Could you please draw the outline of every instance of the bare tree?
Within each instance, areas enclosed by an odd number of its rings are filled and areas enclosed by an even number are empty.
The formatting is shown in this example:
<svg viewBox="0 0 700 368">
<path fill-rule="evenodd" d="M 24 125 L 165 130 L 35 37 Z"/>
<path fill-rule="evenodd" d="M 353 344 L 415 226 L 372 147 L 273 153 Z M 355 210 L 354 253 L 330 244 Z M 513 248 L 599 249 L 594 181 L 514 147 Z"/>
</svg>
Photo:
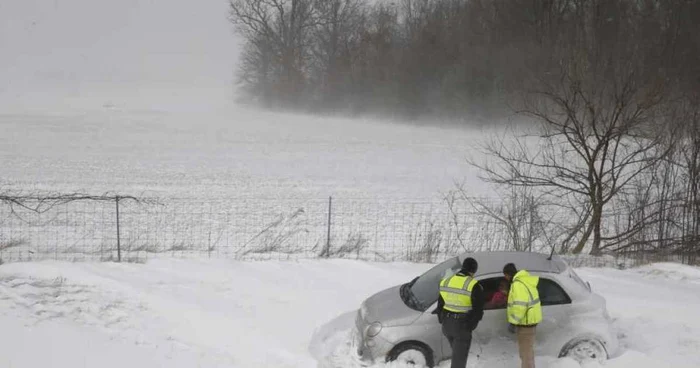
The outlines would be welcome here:
<svg viewBox="0 0 700 368">
<path fill-rule="evenodd" d="M 545 195 L 578 203 L 584 208 L 590 208 L 590 215 L 572 251 L 579 254 L 592 238 L 591 254 L 599 254 L 604 248 L 603 241 L 614 241 L 629 234 L 606 234 L 603 224 L 607 209 L 613 200 L 626 191 L 634 179 L 645 173 L 667 154 L 670 149 L 665 136 L 653 129 L 660 120 L 660 113 L 668 95 L 667 84 L 663 77 L 649 71 L 662 66 L 656 62 L 659 50 L 629 45 L 640 38 L 636 26 L 606 21 L 600 18 L 624 19 L 635 14 L 625 3 L 601 4 L 603 13 L 590 11 L 580 16 L 581 26 L 562 39 L 567 41 L 552 49 L 548 73 L 535 73 L 529 83 L 533 86 L 524 96 L 519 113 L 532 118 L 537 125 L 536 134 L 516 137 L 511 141 L 500 139 L 486 146 L 485 151 L 496 161 L 484 164 L 473 163 L 485 171 L 486 180 L 499 184 L 538 188 Z"/>
<path fill-rule="evenodd" d="M 459 186 L 456 191 L 461 198 L 473 208 L 476 213 L 494 221 L 505 231 L 508 244 L 508 248 L 518 251 L 537 251 L 555 244 L 549 244 L 553 236 L 549 236 L 548 232 L 551 222 L 551 218 L 546 218 L 542 212 L 544 205 L 541 198 L 536 197 L 531 189 L 526 187 L 513 187 L 507 188 L 505 193 L 501 193 L 499 201 L 471 197 L 463 186 Z"/>
<path fill-rule="evenodd" d="M 676 162 L 682 173 L 683 184 L 677 197 L 683 199 L 681 217 L 680 222 L 681 232 L 680 251 L 688 255 L 690 262 L 694 262 L 700 255 L 700 106 L 700 97 L 697 93 L 689 96 L 683 103 L 682 108 L 685 113 L 682 119 L 682 133 Z"/>
<path fill-rule="evenodd" d="M 631 184 L 631 190 L 623 194 L 621 200 L 614 204 L 611 222 L 615 225 L 617 233 L 625 235 L 611 241 L 607 241 L 606 246 L 615 251 L 636 256 L 647 256 L 680 257 L 683 261 L 691 263 L 698 252 L 698 222 L 698 180 L 700 149 L 698 109 L 691 96 L 682 96 L 669 105 L 670 114 L 669 121 L 661 125 L 665 128 L 673 126 L 678 128 L 667 144 L 672 148 L 665 159 L 658 162 L 646 175 L 637 177 Z"/>
<path fill-rule="evenodd" d="M 256 92 L 264 91 L 277 101 L 290 102 L 297 102 L 299 97 L 303 96 L 303 90 L 306 82 L 310 51 L 311 35 L 313 28 L 317 26 L 318 20 L 313 4 L 313 0 L 230 0 L 231 20 L 247 42 L 243 58 L 242 71 L 244 81 L 257 83 Z"/>
<path fill-rule="evenodd" d="M 323 104 L 325 108 L 334 107 L 344 99 L 349 97 L 352 86 L 352 70 L 358 61 L 358 49 L 362 30 L 364 26 L 366 7 L 364 0 L 315 0 L 314 5 L 319 18 L 318 26 L 313 30 L 312 63 L 313 82 L 317 90 L 317 98 Z"/>
<path fill-rule="evenodd" d="M 396 7 L 391 4 L 378 3 L 374 5 L 365 22 L 365 27 L 361 32 L 357 58 L 357 66 L 353 68 L 352 78 L 355 82 L 353 93 L 357 105 L 363 108 L 391 111 L 399 106 L 397 95 L 398 85 L 396 81 L 398 56 L 398 13 Z"/>
<path fill-rule="evenodd" d="M 535 117 L 541 122 L 537 143 L 539 147 L 529 146 L 523 138 L 515 138 L 513 144 L 500 141 L 486 147 L 486 152 L 496 160 L 496 164 L 477 165 L 484 170 L 489 181 L 500 184 L 541 188 L 546 195 L 557 197 L 573 197 L 591 207 L 591 216 L 573 253 L 581 252 L 592 234 L 593 238 L 591 253 L 600 253 L 603 234 L 602 222 L 606 205 L 627 188 L 632 180 L 646 171 L 665 155 L 666 148 L 662 137 L 644 135 L 644 128 L 653 117 L 653 111 L 661 102 L 661 91 L 656 89 L 646 90 L 638 87 L 629 74 L 620 85 L 603 86 L 597 83 L 589 89 L 585 87 L 586 81 L 575 74 L 562 78 L 559 85 L 553 85 L 536 93 L 539 99 L 522 112 Z"/>
</svg>

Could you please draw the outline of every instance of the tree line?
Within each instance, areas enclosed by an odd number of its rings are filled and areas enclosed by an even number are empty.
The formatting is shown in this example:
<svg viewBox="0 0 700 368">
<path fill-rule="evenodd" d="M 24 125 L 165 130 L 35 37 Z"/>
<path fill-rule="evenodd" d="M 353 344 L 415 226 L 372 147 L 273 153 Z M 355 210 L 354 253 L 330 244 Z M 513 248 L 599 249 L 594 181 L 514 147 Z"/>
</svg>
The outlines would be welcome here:
<svg viewBox="0 0 700 368">
<path fill-rule="evenodd" d="M 520 99 L 538 85 L 572 67 L 571 59 L 589 58 L 588 64 L 576 66 L 595 68 L 607 58 L 619 59 L 618 68 L 633 68 L 654 78 L 670 78 L 687 88 L 697 88 L 697 66 L 700 55 L 698 39 L 699 4 L 690 0 L 302 0 L 230 0 L 231 19 L 246 41 L 239 70 L 240 81 L 247 96 L 268 107 L 352 113 L 370 112 L 405 117 L 443 117 L 459 119 L 468 116 L 493 117 L 517 107 Z M 605 79 L 616 70 L 594 70 L 590 77 Z"/>
</svg>

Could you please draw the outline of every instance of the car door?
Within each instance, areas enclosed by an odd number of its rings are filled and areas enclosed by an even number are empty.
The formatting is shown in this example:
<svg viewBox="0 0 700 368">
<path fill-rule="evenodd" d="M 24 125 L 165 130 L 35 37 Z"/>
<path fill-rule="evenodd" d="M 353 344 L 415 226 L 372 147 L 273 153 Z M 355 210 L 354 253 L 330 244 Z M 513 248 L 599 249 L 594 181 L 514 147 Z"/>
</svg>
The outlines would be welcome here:
<svg viewBox="0 0 700 368">
<path fill-rule="evenodd" d="M 484 288 L 487 299 L 483 318 L 473 335 L 473 341 L 481 353 L 490 356 L 504 355 L 517 350 L 516 334 L 510 329 L 507 320 L 507 306 L 495 307 L 489 307 L 488 302 L 490 296 L 502 278 L 502 276 L 487 275 L 479 278 L 480 282 Z M 550 335 L 562 328 L 568 328 L 569 318 L 571 314 L 571 299 L 561 286 L 552 278 L 545 275 L 540 275 L 538 286 L 538 291 L 542 305 L 543 313 L 543 319 L 537 328 L 535 352 L 540 355 L 545 347 L 545 343 Z"/>
<path fill-rule="evenodd" d="M 478 279 L 484 290 L 485 301 L 484 314 L 482 319 L 473 334 L 473 347 L 472 352 L 494 359 L 498 360 L 498 357 L 510 354 L 516 349 L 514 333 L 509 331 L 506 312 L 507 308 L 505 304 L 498 306 L 490 305 L 493 295 L 498 289 L 500 282 L 504 279 L 502 274 L 493 274 L 480 276 Z"/>
<path fill-rule="evenodd" d="M 440 352 L 443 357 L 450 357 L 452 353 L 452 350 L 449 342 L 442 332 L 442 327 L 439 322 L 437 315 L 435 314 L 430 317 L 434 322 L 434 328 L 431 328 L 430 331 L 427 331 L 428 338 L 434 339 L 438 341 L 441 348 L 441 352 Z M 436 310 L 438 302 L 435 302 L 426 312 L 426 314 Z"/>
<path fill-rule="evenodd" d="M 549 336 L 553 335 L 553 333 L 563 328 L 568 328 L 571 312 L 571 299 L 562 287 L 557 283 L 555 279 L 545 276 L 540 276 L 540 280 L 538 284 L 538 290 L 542 306 L 543 318 L 542 322 L 537 327 L 535 354 L 541 353 Z"/>
<path fill-rule="evenodd" d="M 499 283 L 504 279 L 502 274 L 492 275 L 484 275 L 477 278 L 482 286 L 485 299 L 484 314 L 482 319 L 474 332 L 474 338 L 485 344 L 490 343 L 492 339 L 497 338 L 499 339 L 507 335 L 508 327 L 506 309 L 506 305 L 494 306 L 489 305 L 493 294 L 498 290 Z"/>
</svg>

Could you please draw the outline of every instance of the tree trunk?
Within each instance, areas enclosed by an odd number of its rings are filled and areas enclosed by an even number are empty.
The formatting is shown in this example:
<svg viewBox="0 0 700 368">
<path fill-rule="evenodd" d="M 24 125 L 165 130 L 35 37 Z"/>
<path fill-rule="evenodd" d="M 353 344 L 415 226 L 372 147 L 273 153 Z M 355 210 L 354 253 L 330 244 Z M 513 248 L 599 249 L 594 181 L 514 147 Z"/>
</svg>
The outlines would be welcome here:
<svg viewBox="0 0 700 368">
<path fill-rule="evenodd" d="M 583 250 L 593 230 L 594 224 L 594 219 L 592 218 L 589 223 L 582 237 L 579 241 L 576 246 L 572 251 L 573 254 L 580 254 Z"/>
<path fill-rule="evenodd" d="M 593 255 L 600 255 L 601 251 L 600 246 L 601 248 L 602 230 L 601 232 L 602 212 L 602 206 L 597 205 L 594 208 L 592 219 L 592 223 L 594 224 L 593 237 L 593 241 L 592 248 L 590 254 Z"/>
<path fill-rule="evenodd" d="M 593 255 L 598 255 L 601 253 L 602 231 L 601 227 L 603 215 L 603 208 L 604 204 L 603 197 L 603 183 L 598 179 L 595 184 L 595 191 L 592 202 L 592 221 L 594 225 L 593 236 L 593 242 L 590 254 Z M 605 151 L 608 152 L 608 142 L 605 145 Z M 602 163 L 601 165 L 601 173 L 602 171 Z"/>
</svg>

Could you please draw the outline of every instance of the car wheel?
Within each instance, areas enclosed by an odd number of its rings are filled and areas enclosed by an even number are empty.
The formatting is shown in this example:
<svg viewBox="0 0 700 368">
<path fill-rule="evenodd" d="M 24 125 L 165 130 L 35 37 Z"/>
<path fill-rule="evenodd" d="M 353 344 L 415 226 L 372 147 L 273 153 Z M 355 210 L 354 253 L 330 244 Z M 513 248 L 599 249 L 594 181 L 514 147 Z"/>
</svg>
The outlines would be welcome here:
<svg viewBox="0 0 700 368">
<path fill-rule="evenodd" d="M 582 338 L 577 338 L 570 341 L 563 347 L 559 355 L 560 358 L 565 357 L 571 358 L 581 364 L 587 362 L 596 361 L 602 364 L 608 357 L 607 351 L 601 341 L 595 338 L 584 337 Z"/>
<path fill-rule="evenodd" d="M 427 347 L 419 343 L 410 342 L 397 345 L 388 355 L 386 361 L 391 362 L 395 361 L 404 365 L 419 368 L 433 368 L 433 355 L 431 350 Z"/>
</svg>

